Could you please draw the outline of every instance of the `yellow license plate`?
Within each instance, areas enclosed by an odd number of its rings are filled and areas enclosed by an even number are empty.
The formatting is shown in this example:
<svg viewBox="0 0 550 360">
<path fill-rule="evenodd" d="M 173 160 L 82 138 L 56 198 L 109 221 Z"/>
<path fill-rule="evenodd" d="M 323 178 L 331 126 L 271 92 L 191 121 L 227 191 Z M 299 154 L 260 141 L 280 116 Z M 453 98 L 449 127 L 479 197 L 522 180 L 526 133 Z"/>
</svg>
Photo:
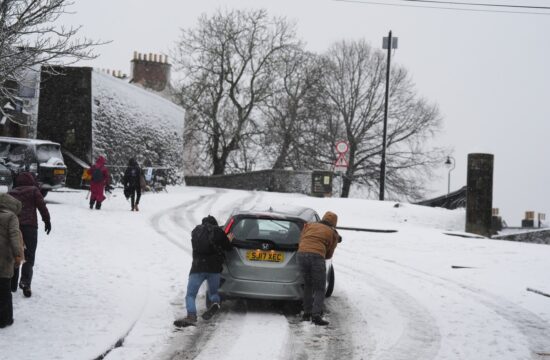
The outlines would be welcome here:
<svg viewBox="0 0 550 360">
<path fill-rule="evenodd" d="M 65 170 L 63 169 L 54 169 L 53 174 L 56 175 L 63 175 L 65 174 Z"/>
<path fill-rule="evenodd" d="M 252 250 L 248 250 L 246 254 L 246 258 L 251 261 L 256 261 L 277 262 L 283 262 L 284 260 L 284 253 L 275 251 Z"/>
</svg>

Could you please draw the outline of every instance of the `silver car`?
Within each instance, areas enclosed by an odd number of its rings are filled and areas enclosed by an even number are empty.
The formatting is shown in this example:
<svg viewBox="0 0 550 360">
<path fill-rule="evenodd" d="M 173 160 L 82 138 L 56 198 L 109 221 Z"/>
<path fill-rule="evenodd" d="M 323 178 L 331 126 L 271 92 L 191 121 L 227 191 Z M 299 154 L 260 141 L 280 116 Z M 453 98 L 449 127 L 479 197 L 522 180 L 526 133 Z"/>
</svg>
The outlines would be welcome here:
<svg viewBox="0 0 550 360">
<path fill-rule="evenodd" d="M 221 278 L 220 295 L 222 299 L 233 298 L 241 298 L 283 300 L 301 300 L 303 291 L 303 280 L 297 263 L 296 256 L 301 231 L 305 223 L 319 221 L 320 217 L 313 209 L 302 207 L 272 208 L 271 209 L 240 211 L 233 214 L 228 220 L 225 226 L 225 233 L 234 233 L 233 249 L 226 253 L 226 258 Z M 331 260 L 327 260 L 327 273 L 326 296 L 329 297 L 333 292 L 335 277 Z"/>
</svg>

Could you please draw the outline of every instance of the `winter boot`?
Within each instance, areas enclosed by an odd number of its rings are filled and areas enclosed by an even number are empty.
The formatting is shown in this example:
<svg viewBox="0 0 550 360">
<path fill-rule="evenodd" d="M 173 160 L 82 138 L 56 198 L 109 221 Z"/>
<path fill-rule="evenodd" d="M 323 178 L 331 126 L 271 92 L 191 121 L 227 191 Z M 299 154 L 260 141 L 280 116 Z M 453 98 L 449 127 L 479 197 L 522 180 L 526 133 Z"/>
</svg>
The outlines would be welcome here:
<svg viewBox="0 0 550 360">
<path fill-rule="evenodd" d="M 179 319 L 173 322 L 174 326 L 178 327 L 182 327 L 195 326 L 197 322 L 197 316 L 193 314 L 188 314 L 185 318 Z"/>
<path fill-rule="evenodd" d="M 329 324 L 329 322 L 325 320 L 324 320 L 320 314 L 313 314 L 311 318 L 312 323 L 316 324 L 314 325 L 325 326 Z"/>
<path fill-rule="evenodd" d="M 139 211 L 139 209 L 138 204 L 135 204 L 135 208 L 134 206 L 135 211 Z"/>
<path fill-rule="evenodd" d="M 311 321 L 311 314 L 309 313 L 303 313 L 301 320 L 302 321 Z"/>
<path fill-rule="evenodd" d="M 92 209 L 93 209 L 95 201 L 96 200 L 90 200 L 89 206 L 91 210 Z"/>
<path fill-rule="evenodd" d="M 131 207 L 131 211 L 135 211 L 135 206 L 132 205 Z"/>
<path fill-rule="evenodd" d="M 28 298 L 32 296 L 32 293 L 30 285 L 22 283 L 20 283 L 19 286 L 23 291 L 24 296 Z"/>
<path fill-rule="evenodd" d="M 212 304 L 208 310 L 202 314 L 202 318 L 205 320 L 208 320 L 214 316 L 220 308 L 220 305 L 217 303 L 212 303 Z"/>
<path fill-rule="evenodd" d="M 99 210 L 101 209 L 101 202 L 97 202 L 95 206 L 96 209 Z"/>
<path fill-rule="evenodd" d="M 10 319 L 4 322 L 0 322 L 0 329 L 3 328 L 8 327 L 6 326 L 11 326 L 14 322 L 13 318 L 11 319 Z"/>
</svg>

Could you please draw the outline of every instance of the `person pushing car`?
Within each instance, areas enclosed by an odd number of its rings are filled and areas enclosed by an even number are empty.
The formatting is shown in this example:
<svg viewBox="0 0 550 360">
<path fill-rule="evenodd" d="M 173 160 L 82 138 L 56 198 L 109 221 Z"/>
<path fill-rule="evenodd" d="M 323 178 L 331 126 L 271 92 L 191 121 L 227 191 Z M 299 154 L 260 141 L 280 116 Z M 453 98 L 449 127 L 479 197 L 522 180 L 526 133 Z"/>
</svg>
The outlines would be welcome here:
<svg viewBox="0 0 550 360">
<path fill-rule="evenodd" d="M 303 304 L 303 313 L 302 320 L 307 321 L 311 321 L 316 325 L 327 325 L 330 323 L 322 318 L 322 314 L 325 296 L 326 274 L 326 267 L 325 260 L 332 258 L 334 252 L 337 245 L 341 238 L 335 228 L 337 223 L 337 216 L 334 212 L 327 211 L 320 222 L 305 224 L 300 236 L 299 247 L 297 254 L 297 261 L 304 279 Z"/>
</svg>

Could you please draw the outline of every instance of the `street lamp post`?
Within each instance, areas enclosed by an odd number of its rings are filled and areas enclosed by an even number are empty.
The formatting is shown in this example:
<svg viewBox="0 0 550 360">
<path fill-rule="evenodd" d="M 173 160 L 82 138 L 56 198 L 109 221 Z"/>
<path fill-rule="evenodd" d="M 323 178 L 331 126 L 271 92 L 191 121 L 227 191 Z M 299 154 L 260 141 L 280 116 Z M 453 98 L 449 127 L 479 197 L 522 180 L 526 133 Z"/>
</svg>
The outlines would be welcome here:
<svg viewBox="0 0 550 360">
<path fill-rule="evenodd" d="M 447 156 L 447 158 L 444 164 L 449 169 L 448 174 L 448 190 L 447 197 L 450 193 L 450 181 L 451 171 L 454 170 L 456 163 L 454 157 L 450 156 Z"/>
<path fill-rule="evenodd" d="M 387 62 L 386 77 L 385 100 L 384 112 L 383 133 L 382 155 L 381 159 L 380 182 L 379 200 L 384 200 L 385 186 L 385 178 L 386 156 L 386 147 L 387 125 L 388 104 L 389 92 L 390 69 L 391 57 L 391 49 L 397 49 L 397 45 L 398 37 L 392 38 L 392 33 L 390 29 L 388 37 L 383 37 L 383 49 L 387 49 Z"/>
</svg>

